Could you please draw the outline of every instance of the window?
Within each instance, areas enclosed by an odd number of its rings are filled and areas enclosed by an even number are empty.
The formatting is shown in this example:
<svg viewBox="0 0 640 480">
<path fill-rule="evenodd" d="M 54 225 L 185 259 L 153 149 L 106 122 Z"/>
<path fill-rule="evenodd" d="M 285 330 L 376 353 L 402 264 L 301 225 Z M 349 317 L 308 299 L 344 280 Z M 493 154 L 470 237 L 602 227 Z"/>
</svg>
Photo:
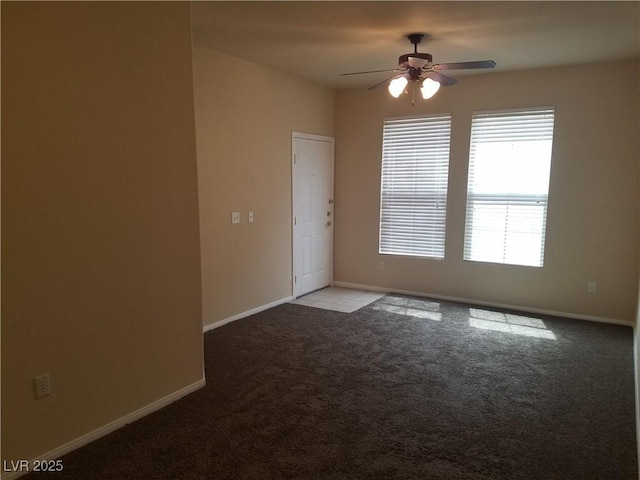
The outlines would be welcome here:
<svg viewBox="0 0 640 480">
<path fill-rule="evenodd" d="M 384 121 L 381 191 L 381 208 L 379 253 L 437 258 L 444 258 L 446 211 L 451 115 L 389 119 Z"/>
<path fill-rule="evenodd" d="M 554 119 L 554 108 L 521 111 L 477 113 L 473 114 L 469 165 L 464 256 L 466 260 L 541 267 L 543 263 Z"/>
</svg>

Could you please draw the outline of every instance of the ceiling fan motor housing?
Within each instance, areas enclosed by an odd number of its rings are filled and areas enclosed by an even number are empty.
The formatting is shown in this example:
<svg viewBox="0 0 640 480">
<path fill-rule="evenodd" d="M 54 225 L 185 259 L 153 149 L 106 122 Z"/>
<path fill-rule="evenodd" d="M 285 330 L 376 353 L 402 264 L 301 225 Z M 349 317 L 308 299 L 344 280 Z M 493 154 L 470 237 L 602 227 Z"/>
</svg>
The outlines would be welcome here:
<svg viewBox="0 0 640 480">
<path fill-rule="evenodd" d="M 432 55 L 428 53 L 422 53 L 416 52 L 405 54 L 400 56 L 398 60 L 398 64 L 400 68 L 423 68 L 431 66 L 432 62 Z"/>
</svg>

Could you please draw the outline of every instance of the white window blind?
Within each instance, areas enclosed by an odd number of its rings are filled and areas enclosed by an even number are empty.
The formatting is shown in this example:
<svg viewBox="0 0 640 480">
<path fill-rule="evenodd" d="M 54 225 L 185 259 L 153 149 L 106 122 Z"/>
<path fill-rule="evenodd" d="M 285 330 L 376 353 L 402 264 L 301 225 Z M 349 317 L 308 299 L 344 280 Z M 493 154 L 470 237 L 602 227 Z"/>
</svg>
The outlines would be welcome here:
<svg viewBox="0 0 640 480">
<path fill-rule="evenodd" d="M 475 113 L 472 120 L 467 199 L 464 259 L 468 260 L 539 267 L 543 266 L 549 182 L 554 122 L 554 108 L 545 108 L 524 111 Z"/>
<path fill-rule="evenodd" d="M 384 121 L 381 191 L 381 208 L 379 253 L 440 258 L 444 258 L 446 212 L 451 116 L 443 115 L 415 118 L 389 119 Z"/>
</svg>

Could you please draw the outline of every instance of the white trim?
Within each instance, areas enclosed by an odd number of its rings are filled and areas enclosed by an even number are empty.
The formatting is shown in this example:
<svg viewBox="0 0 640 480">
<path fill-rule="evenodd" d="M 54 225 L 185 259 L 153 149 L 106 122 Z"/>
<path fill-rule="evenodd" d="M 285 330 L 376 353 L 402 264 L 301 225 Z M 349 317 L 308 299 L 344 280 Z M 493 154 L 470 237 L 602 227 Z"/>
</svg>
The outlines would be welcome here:
<svg viewBox="0 0 640 480">
<path fill-rule="evenodd" d="M 482 110 L 472 111 L 472 115 L 476 114 L 481 115 L 494 114 L 506 114 L 524 112 L 535 112 L 547 110 L 552 110 L 556 111 L 557 107 L 553 105 L 549 105 L 545 106 L 526 106 L 513 108 L 492 110 Z"/>
<path fill-rule="evenodd" d="M 151 403 L 122 417 L 50 451 L 38 456 L 30 461 L 28 465 L 33 465 L 35 460 L 54 460 L 93 441 L 105 436 L 124 426 L 150 414 L 205 386 L 206 382 L 204 377 L 196 382 Z M 1 475 L 1 480 L 9 480 L 21 477 L 29 472 L 8 472 Z"/>
<path fill-rule="evenodd" d="M 370 291 L 382 293 L 402 293 L 398 290 L 393 290 L 388 288 L 372 286 L 368 285 L 348 282 L 337 281 L 332 283 L 332 286 L 355 289 L 360 290 Z M 427 296 L 423 294 L 419 296 Z"/>
<path fill-rule="evenodd" d="M 335 142 L 335 138 L 331 136 L 321 135 L 302 132 L 296 131 L 292 131 L 292 140 L 296 138 L 303 139 L 320 141 L 329 142 L 333 144 Z"/>
<path fill-rule="evenodd" d="M 377 287 L 346 282 L 334 282 L 334 285 L 342 287 L 386 293 L 393 293 L 451 301 L 469 304 L 509 309 L 526 312 L 574 319 L 583 320 L 634 327 L 635 323 L 627 320 L 617 319 L 557 311 L 535 308 L 530 307 L 492 302 L 435 294 L 382 287 Z"/>
<path fill-rule="evenodd" d="M 417 114 L 410 115 L 392 116 L 383 118 L 383 122 L 388 120 L 392 121 L 397 120 L 403 120 L 408 119 L 406 120 L 416 119 L 427 118 L 447 116 L 451 117 L 452 113 L 450 112 L 443 112 L 439 113 Z"/>
<path fill-rule="evenodd" d="M 225 319 L 214 322 L 203 327 L 203 334 L 209 331 L 220 327 L 234 321 L 244 318 L 271 308 L 288 302 L 295 299 L 293 296 L 289 296 L 278 300 L 255 308 L 241 313 Z"/>
</svg>

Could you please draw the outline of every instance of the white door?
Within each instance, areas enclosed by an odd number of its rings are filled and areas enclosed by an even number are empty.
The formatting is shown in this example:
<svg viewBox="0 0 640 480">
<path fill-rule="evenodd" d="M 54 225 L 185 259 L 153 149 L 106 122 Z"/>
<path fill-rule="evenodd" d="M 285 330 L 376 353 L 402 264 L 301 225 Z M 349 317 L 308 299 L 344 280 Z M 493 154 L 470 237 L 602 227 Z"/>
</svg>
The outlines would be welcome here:
<svg viewBox="0 0 640 480">
<path fill-rule="evenodd" d="M 293 193 L 293 296 L 297 297 L 330 285 L 332 281 L 333 272 L 333 172 L 334 138 L 294 132 L 292 138 L 293 165 L 292 169 Z"/>
</svg>

